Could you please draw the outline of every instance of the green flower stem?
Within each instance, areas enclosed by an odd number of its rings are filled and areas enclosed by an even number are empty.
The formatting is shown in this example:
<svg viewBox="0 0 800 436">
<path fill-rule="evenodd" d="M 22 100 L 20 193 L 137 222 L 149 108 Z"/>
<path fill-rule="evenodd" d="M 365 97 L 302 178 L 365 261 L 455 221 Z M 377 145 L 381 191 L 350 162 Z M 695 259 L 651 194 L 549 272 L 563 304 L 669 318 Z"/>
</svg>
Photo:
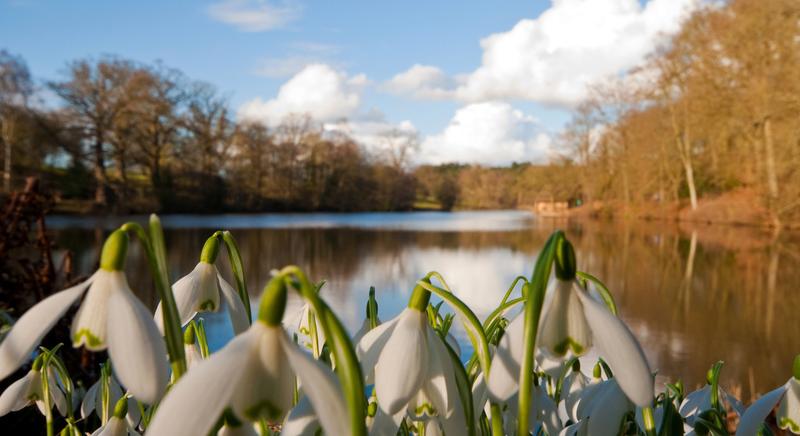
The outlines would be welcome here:
<svg viewBox="0 0 800 436">
<path fill-rule="evenodd" d="M 245 278 L 243 264 L 240 251 L 236 242 L 232 234 L 226 230 L 220 234 L 225 244 L 226 248 L 228 254 L 232 272 L 236 283 L 237 290 L 245 308 L 248 317 L 248 321 L 252 324 L 252 317 L 250 301 Z"/>
<path fill-rule="evenodd" d="M 579 278 L 586 281 L 594 283 L 599 294 L 603 301 L 612 313 L 616 316 L 618 316 L 617 308 L 613 297 L 611 293 L 605 285 L 599 279 L 592 275 L 584 272 L 578 271 L 576 275 Z"/>
<path fill-rule="evenodd" d="M 46 432 L 47 436 L 54 436 L 52 405 L 52 400 L 50 390 L 49 379 L 50 375 L 49 370 L 53 354 L 56 351 L 60 348 L 60 344 L 50 350 L 43 348 L 44 354 L 41 363 L 40 374 L 42 386 L 42 400 L 44 403 L 46 423 Z"/>
<path fill-rule="evenodd" d="M 207 337 L 205 332 L 204 323 L 202 318 L 196 321 L 192 321 L 195 327 L 195 332 L 201 355 L 204 359 L 208 358 L 210 354 L 208 346 Z"/>
<path fill-rule="evenodd" d="M 446 285 L 437 272 L 431 272 L 423 279 L 418 281 L 417 285 L 435 294 L 444 300 L 457 312 L 461 315 L 465 323 L 466 330 L 475 350 L 478 355 L 478 360 L 484 374 L 484 378 L 488 381 L 489 372 L 491 363 L 488 340 L 482 325 L 477 317 L 468 306 L 451 292 L 433 285 L 429 280 L 430 277 L 437 277 L 446 288 Z M 496 436 L 503 434 L 503 429 L 502 416 L 499 405 L 492 402 L 490 405 L 491 412 L 492 434 Z"/>
<path fill-rule="evenodd" d="M 144 249 L 154 280 L 155 286 L 162 303 L 163 323 L 167 349 L 174 379 L 179 379 L 186 371 L 186 365 L 183 345 L 180 319 L 172 290 L 168 277 L 163 236 L 158 219 L 153 214 L 150 221 L 151 236 L 155 236 L 152 241 L 142 226 L 134 222 L 127 222 L 120 228 L 127 232 L 133 232 L 138 238 Z"/>
<path fill-rule="evenodd" d="M 102 409 L 100 414 L 101 420 L 101 425 L 105 425 L 109 419 L 108 412 L 110 404 L 110 390 L 111 364 L 109 360 L 103 365 L 101 367 L 101 377 L 100 381 L 101 383 L 100 387 L 101 391 L 101 403 Z"/>
<path fill-rule="evenodd" d="M 309 304 L 321 321 L 321 325 L 329 345 L 335 356 L 336 369 L 349 410 L 351 431 L 352 436 L 366 436 L 365 413 L 367 403 L 361 370 L 353 345 L 345 328 L 323 300 L 318 295 L 315 288 L 308 279 L 303 271 L 298 266 L 287 266 L 280 271 L 279 275 L 288 279 L 292 278 L 296 280 L 287 280 Z"/>
<path fill-rule="evenodd" d="M 564 238 L 563 232 L 557 230 L 549 238 L 539 255 L 535 265 L 532 278 L 529 283 L 528 299 L 525 304 L 524 344 L 523 359 L 520 369 L 520 386 L 518 408 L 519 412 L 517 434 L 522 435 L 529 433 L 529 414 L 524 411 L 529 411 L 531 402 L 534 361 L 534 354 L 538 327 L 547 286 L 551 273 L 556 254 L 556 248 Z"/>
<path fill-rule="evenodd" d="M 650 407 L 646 407 L 642 409 L 642 415 L 644 423 L 645 428 L 645 432 L 647 436 L 656 436 L 656 430 L 655 421 L 653 413 L 653 409 Z"/>
<path fill-rule="evenodd" d="M 74 393 L 74 385 L 64 363 L 56 354 L 52 354 L 51 363 L 58 374 L 64 387 L 66 404 L 72 404 L 72 400 Z M 73 427 L 74 418 L 73 409 L 69 406 L 67 409 L 67 422 L 69 423 L 69 427 Z"/>
</svg>

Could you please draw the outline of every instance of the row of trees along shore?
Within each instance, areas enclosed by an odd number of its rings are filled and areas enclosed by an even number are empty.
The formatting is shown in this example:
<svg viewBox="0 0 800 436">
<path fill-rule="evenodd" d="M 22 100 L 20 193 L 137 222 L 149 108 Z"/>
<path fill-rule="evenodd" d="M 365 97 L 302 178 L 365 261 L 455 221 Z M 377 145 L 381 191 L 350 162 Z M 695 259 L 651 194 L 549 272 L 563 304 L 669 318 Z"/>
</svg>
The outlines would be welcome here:
<svg viewBox="0 0 800 436">
<path fill-rule="evenodd" d="M 565 200 L 594 211 L 632 214 L 667 213 L 688 215 L 724 209 L 724 198 L 749 210 L 749 220 L 780 224 L 800 221 L 800 4 L 795 0 L 732 0 L 703 7 L 687 18 L 679 32 L 669 38 L 636 69 L 592 85 L 587 98 L 573 109 L 572 118 L 554 142 L 558 154 L 547 165 L 518 164 L 501 169 L 453 164 L 410 168 L 405 151 L 372 152 L 344 133 L 325 131 L 305 114 L 290 115 L 275 127 L 235 120 L 227 100 L 211 85 L 194 81 L 160 63 L 144 64 L 115 57 L 74 61 L 67 66 L 59 81 L 35 82 L 22 58 L 0 51 L 0 120 L 6 193 L 28 175 L 38 175 L 67 211 L 70 205 L 94 205 L 95 210 L 123 212 L 153 210 L 180 212 L 295 210 L 409 210 L 420 199 L 433 206 L 471 208 L 525 207 L 538 201 Z M 418 141 L 413 136 L 402 141 L 401 147 L 413 147 Z M 35 101 L 48 90 L 48 105 Z M 386 132 L 389 144 L 396 132 Z"/>
</svg>

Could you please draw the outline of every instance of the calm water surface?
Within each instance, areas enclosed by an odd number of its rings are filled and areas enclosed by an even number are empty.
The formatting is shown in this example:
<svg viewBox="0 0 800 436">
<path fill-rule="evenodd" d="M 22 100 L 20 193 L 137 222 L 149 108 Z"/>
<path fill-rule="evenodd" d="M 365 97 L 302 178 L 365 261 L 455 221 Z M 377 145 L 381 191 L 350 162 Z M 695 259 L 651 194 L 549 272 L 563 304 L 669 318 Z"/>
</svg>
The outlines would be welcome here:
<svg viewBox="0 0 800 436">
<path fill-rule="evenodd" d="M 659 383 L 681 378 L 690 388 L 703 381 L 707 368 L 717 360 L 724 360 L 723 385 L 746 401 L 788 380 L 793 357 L 800 349 L 800 234 L 727 226 L 689 226 L 660 222 L 607 222 L 540 219 L 521 211 L 440 213 L 279 214 L 162 217 L 166 230 L 170 271 L 175 280 L 195 266 L 204 240 L 216 229 L 230 229 L 240 244 L 254 307 L 271 270 L 290 264 L 300 265 L 315 280 L 327 280 L 323 295 L 353 333 L 362 324 L 369 286 L 376 286 L 381 318 L 387 320 L 403 309 L 415 281 L 433 269 L 441 273 L 456 293 L 481 317 L 488 315 L 517 275 L 530 276 L 539 249 L 553 229 L 564 229 L 577 248 L 579 268 L 603 279 L 615 296 L 622 316 L 642 343 L 653 368 L 658 369 Z M 107 218 L 50 217 L 48 225 L 56 231 L 59 246 L 72 249 L 78 272 L 89 273 L 95 268 L 104 233 L 130 219 L 145 221 L 145 217 Z M 152 308 L 156 303 L 147 267 L 135 243 L 127 266 L 131 285 Z M 205 315 L 213 348 L 221 347 L 233 335 L 224 314 Z M 219 265 L 229 281 L 233 282 L 224 259 Z M 295 299 L 288 310 L 300 306 Z M 463 332 L 455 331 L 465 345 Z"/>
</svg>

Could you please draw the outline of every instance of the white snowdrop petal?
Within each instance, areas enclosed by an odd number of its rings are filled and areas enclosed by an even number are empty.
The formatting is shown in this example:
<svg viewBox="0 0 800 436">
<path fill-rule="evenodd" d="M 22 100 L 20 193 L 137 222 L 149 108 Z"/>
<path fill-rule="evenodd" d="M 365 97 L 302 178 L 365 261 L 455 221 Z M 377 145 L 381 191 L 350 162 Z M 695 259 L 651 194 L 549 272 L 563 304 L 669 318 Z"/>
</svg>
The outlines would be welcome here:
<svg viewBox="0 0 800 436">
<path fill-rule="evenodd" d="M 167 353 L 165 344 L 160 332 L 154 322 L 151 314 L 126 285 L 123 289 L 113 289 L 109 302 L 108 351 L 113 364 L 113 370 L 119 380 L 133 396 L 144 403 L 153 404 L 159 400 L 165 391 L 168 380 Z"/>
<path fill-rule="evenodd" d="M 81 403 L 80 412 L 82 418 L 87 418 L 96 408 L 96 399 L 100 384 L 99 380 L 92 384 L 86 392 L 83 399 Z"/>
<path fill-rule="evenodd" d="M 518 382 L 522 357 L 524 349 L 524 312 L 516 316 L 508 326 L 498 345 L 492 360 L 487 385 L 489 395 L 494 401 L 503 402 L 507 401 L 519 388 Z"/>
<path fill-rule="evenodd" d="M 550 354 L 556 356 L 562 356 L 567 352 L 569 344 L 569 337 L 570 301 L 573 293 L 571 282 L 566 282 L 557 280 L 552 290 L 552 297 L 549 305 L 542 315 L 537 344 L 544 349 Z"/>
<path fill-rule="evenodd" d="M 35 305 L 19 318 L 0 344 L 0 380 L 4 379 L 19 368 L 30 357 L 32 352 L 44 336 L 82 294 L 91 285 L 94 275 L 87 280 L 77 285 L 49 296 Z"/>
<path fill-rule="evenodd" d="M 257 333 L 256 345 L 252 354 L 247 359 L 242 369 L 243 375 L 232 399 L 233 410 L 239 416 L 253 420 L 262 417 L 272 421 L 282 421 L 292 406 L 295 382 L 295 372 L 284 349 L 282 341 L 285 337 L 285 332 L 281 326 L 268 326 L 261 322 L 256 322 L 249 330 Z"/>
<path fill-rule="evenodd" d="M 787 384 L 787 391 L 779 405 L 776 417 L 778 424 L 781 429 L 790 431 L 795 434 L 800 434 L 800 382 L 796 379 L 792 377 Z"/>
<path fill-rule="evenodd" d="M 428 372 L 423 387 L 439 414 L 444 417 L 449 416 L 453 409 L 454 405 L 454 401 L 461 401 L 457 398 L 450 398 L 448 388 L 449 384 L 455 385 L 455 381 L 453 378 L 453 369 L 450 355 L 438 334 L 431 328 L 426 325 L 426 333 L 428 337 L 429 353 Z"/>
<path fill-rule="evenodd" d="M 394 435 L 396 434 L 405 415 L 405 409 L 403 409 L 394 415 L 386 414 L 382 409 L 378 408 L 369 431 L 369 436 L 379 436 Z"/>
<path fill-rule="evenodd" d="M 613 371 L 621 389 L 635 404 L 641 407 L 648 407 L 652 404 L 654 396 L 654 379 L 648 363 L 640 345 L 626 325 L 609 311 L 603 304 L 576 290 L 584 309 L 587 322 L 595 334 L 593 339 L 599 350 L 601 355 L 607 362 Z"/>
<path fill-rule="evenodd" d="M 281 337 L 284 349 L 293 368 L 303 384 L 303 391 L 308 398 L 326 435 L 335 436 L 344 436 L 350 433 L 350 428 L 348 418 L 348 413 L 341 387 L 338 380 L 330 368 L 316 360 L 306 353 L 302 351 L 282 333 Z"/>
<path fill-rule="evenodd" d="M 108 271 L 100 269 L 95 275 L 94 280 L 89 287 L 85 297 L 72 321 L 70 332 L 73 347 L 78 348 L 82 346 L 91 351 L 99 351 L 107 349 L 108 301 L 111 294 L 111 289 L 118 288 L 124 284 L 124 274 L 119 271 Z"/>
<path fill-rule="evenodd" d="M 314 436 L 320 428 L 319 421 L 307 396 L 303 396 L 295 406 L 289 413 L 281 429 L 281 435 L 288 436 Z"/>
<path fill-rule="evenodd" d="M 633 407 L 630 401 L 615 380 L 611 379 L 604 383 L 603 392 L 599 393 L 588 418 L 588 426 L 587 430 L 589 435 L 607 435 L 618 434 L 623 418 Z"/>
<path fill-rule="evenodd" d="M 27 397 L 33 380 L 32 374 L 32 370 L 28 374 L 11 384 L 0 396 L 0 416 L 3 416 L 13 411 L 19 410 L 26 406 L 29 402 Z"/>
<path fill-rule="evenodd" d="M 218 281 L 219 274 L 217 268 L 212 264 L 204 262 L 199 262 L 195 269 L 199 276 L 197 300 L 194 303 L 194 310 L 197 312 L 210 311 L 215 312 L 219 310 L 220 306 L 220 293 Z"/>
<path fill-rule="evenodd" d="M 377 326 L 363 335 L 356 345 L 356 353 L 368 385 L 373 381 L 374 368 L 377 364 L 380 355 L 399 321 L 399 316 L 385 323 Z"/>
<path fill-rule="evenodd" d="M 711 386 L 707 384 L 702 388 L 688 394 L 680 405 L 679 414 L 686 419 L 686 421 L 690 426 L 694 426 L 694 421 L 697 415 L 702 412 L 711 408 Z"/>
<path fill-rule="evenodd" d="M 237 292 L 222 276 L 218 275 L 218 279 L 222 298 L 224 302 L 231 320 L 234 333 L 236 336 L 248 329 L 250 325 L 248 314 L 243 302 Z"/>
<path fill-rule="evenodd" d="M 378 404 L 386 413 L 393 415 L 405 407 L 422 386 L 427 371 L 428 359 L 428 347 L 425 329 L 427 321 L 425 314 L 415 309 L 406 308 L 398 317 L 398 321 L 390 337 L 383 348 L 375 368 L 375 387 Z"/>
<path fill-rule="evenodd" d="M 191 272 L 181 278 L 172 285 L 173 294 L 182 327 L 185 326 L 197 314 L 196 303 L 200 296 L 200 289 L 201 273 L 200 269 L 202 262 L 199 262 Z M 159 302 L 154 315 L 154 319 L 159 330 L 163 335 L 163 315 L 161 302 Z"/>
<path fill-rule="evenodd" d="M 231 398 L 241 379 L 243 366 L 257 344 L 258 332 L 250 331 L 236 337 L 223 348 L 210 356 L 185 375 L 174 385 L 161 402 L 148 428 L 148 436 L 186 436 L 205 435 L 218 420 L 224 409 L 229 406 Z"/>
<path fill-rule="evenodd" d="M 198 348 L 197 344 L 184 344 L 184 354 L 185 354 L 187 370 L 191 370 L 195 366 L 200 363 L 203 359 L 201 354 Z"/>
<path fill-rule="evenodd" d="M 773 409 L 784 396 L 788 388 L 788 384 L 772 390 L 761 397 L 750 406 L 741 417 L 735 436 L 751 436 L 755 435 L 761 425 Z"/>
</svg>

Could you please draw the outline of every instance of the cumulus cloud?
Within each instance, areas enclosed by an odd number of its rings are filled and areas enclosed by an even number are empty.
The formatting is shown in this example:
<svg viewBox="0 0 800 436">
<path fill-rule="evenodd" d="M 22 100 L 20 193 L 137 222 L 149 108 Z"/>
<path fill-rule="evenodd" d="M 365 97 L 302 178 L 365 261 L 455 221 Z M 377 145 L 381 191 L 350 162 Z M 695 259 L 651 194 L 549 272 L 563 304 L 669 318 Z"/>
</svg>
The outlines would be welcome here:
<svg viewBox="0 0 800 436">
<path fill-rule="evenodd" d="M 395 89 L 417 98 L 452 98 L 469 102 L 503 99 L 523 99 L 564 106 L 573 105 L 585 96 L 588 85 L 602 78 L 623 72 L 641 63 L 645 56 L 655 48 L 662 36 L 678 30 L 683 17 L 698 4 L 700 0 L 649 0 L 644 6 L 637 0 L 553 0 L 552 5 L 537 18 L 520 20 L 511 30 L 487 36 L 480 43 L 483 52 L 481 65 L 474 71 L 454 79 L 455 84 L 448 87 L 440 70 L 434 67 L 416 65 L 392 79 L 390 83 L 395 82 Z"/>
<path fill-rule="evenodd" d="M 447 89 L 452 87 L 454 83 L 441 69 L 433 66 L 416 64 L 406 71 L 396 75 L 385 84 L 385 89 L 393 93 L 401 95 L 410 95 L 416 98 L 430 99 L 447 98 L 453 93 Z"/>
<path fill-rule="evenodd" d="M 265 101 L 260 98 L 256 98 L 242 105 L 239 110 L 239 118 L 263 122 L 268 125 L 276 125 L 289 114 L 307 114 L 319 122 L 327 122 L 354 115 L 361 104 L 361 90 L 368 82 L 366 76 L 362 74 L 350 76 L 325 64 L 312 64 L 305 67 L 280 87 L 277 95 L 273 98 Z"/>
<path fill-rule="evenodd" d="M 538 121 L 533 117 L 525 114 L 504 102 L 483 102 L 470 104 L 459 109 L 446 127 L 441 133 L 426 137 L 422 144 L 420 154 L 421 162 L 436 164 L 450 162 L 477 163 L 495 166 L 507 165 L 513 162 L 522 162 L 526 161 L 543 162 L 549 157 L 551 142 L 550 136 L 541 131 Z"/>
<path fill-rule="evenodd" d="M 258 32 L 270 30 L 282 27 L 288 23 L 299 18 L 302 8 L 294 2 L 282 2 L 278 4 L 272 4 L 264 0 L 223 0 L 209 6 L 207 10 L 210 17 L 218 21 L 232 25 L 241 31 L 252 32 Z"/>
</svg>

